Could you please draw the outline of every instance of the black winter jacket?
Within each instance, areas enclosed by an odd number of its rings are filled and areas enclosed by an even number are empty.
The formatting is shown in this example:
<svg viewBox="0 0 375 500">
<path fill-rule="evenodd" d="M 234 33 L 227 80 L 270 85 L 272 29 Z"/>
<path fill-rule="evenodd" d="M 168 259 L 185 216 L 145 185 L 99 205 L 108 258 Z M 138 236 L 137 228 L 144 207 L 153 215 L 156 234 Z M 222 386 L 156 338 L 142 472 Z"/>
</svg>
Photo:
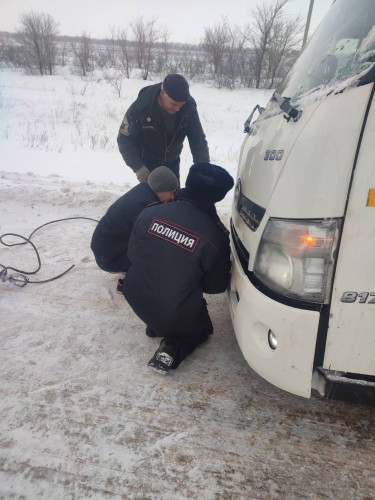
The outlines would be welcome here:
<svg viewBox="0 0 375 500">
<path fill-rule="evenodd" d="M 103 257 L 108 260 L 113 260 L 127 253 L 129 240 L 134 223 L 141 211 L 148 205 L 159 201 L 158 197 L 147 183 L 140 183 L 123 195 L 111 205 L 106 213 L 99 222 L 95 229 L 92 237 L 91 248 L 96 257 Z"/>
<path fill-rule="evenodd" d="M 194 163 L 202 161 L 210 162 L 207 142 L 200 121 L 195 100 L 191 96 L 180 111 L 176 113 L 176 126 L 173 136 L 168 135 L 157 108 L 158 107 L 157 98 L 160 93 L 161 83 L 142 88 L 137 98 L 127 111 L 120 128 L 117 140 L 120 151 L 127 165 L 136 171 L 143 165 L 147 166 L 150 170 L 163 165 L 172 169 L 177 176 L 179 172 L 179 159 L 185 138 L 187 135 Z"/>
<path fill-rule="evenodd" d="M 202 307 L 203 293 L 213 294 L 225 292 L 228 283 L 230 270 L 230 253 L 228 232 L 220 221 L 213 204 L 206 205 L 189 198 L 187 189 L 181 189 L 177 201 L 165 204 L 159 204 L 149 207 L 142 211 L 136 222 L 130 239 L 128 254 L 131 264 L 125 279 L 123 291 L 128 302 L 138 316 L 153 329 L 164 334 L 188 334 L 194 332 Z"/>
</svg>

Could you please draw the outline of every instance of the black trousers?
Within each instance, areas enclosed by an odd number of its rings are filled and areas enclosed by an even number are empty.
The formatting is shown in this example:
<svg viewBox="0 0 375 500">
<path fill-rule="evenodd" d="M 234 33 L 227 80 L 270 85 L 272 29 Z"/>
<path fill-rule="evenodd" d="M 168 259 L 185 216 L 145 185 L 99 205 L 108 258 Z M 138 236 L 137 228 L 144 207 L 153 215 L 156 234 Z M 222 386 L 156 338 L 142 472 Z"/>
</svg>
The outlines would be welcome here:
<svg viewBox="0 0 375 500">
<path fill-rule="evenodd" d="M 213 326 L 208 312 L 206 299 L 202 299 L 202 306 L 193 329 L 189 334 L 176 332 L 171 333 L 155 332 L 158 337 L 162 337 L 177 347 L 177 354 L 171 367 L 172 368 L 177 368 L 182 361 L 190 354 L 194 351 L 197 346 L 206 341 L 213 332 Z"/>
</svg>

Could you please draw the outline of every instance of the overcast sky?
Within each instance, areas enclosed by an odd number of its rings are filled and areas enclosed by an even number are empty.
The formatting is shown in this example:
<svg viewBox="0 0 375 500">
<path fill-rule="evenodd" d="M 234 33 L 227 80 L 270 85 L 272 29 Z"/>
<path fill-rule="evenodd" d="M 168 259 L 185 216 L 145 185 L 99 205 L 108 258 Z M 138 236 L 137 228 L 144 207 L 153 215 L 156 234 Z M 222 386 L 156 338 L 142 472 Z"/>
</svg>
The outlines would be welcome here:
<svg viewBox="0 0 375 500">
<path fill-rule="evenodd" d="M 139 16 L 144 16 L 145 20 L 150 19 L 154 16 L 158 18 L 158 26 L 168 28 L 171 41 L 198 43 L 203 36 L 204 28 L 212 26 L 226 15 L 230 24 L 242 26 L 249 21 L 251 9 L 257 4 L 263 3 L 264 0 L 89 0 L 0 0 L 0 31 L 15 31 L 19 25 L 18 21 L 21 14 L 32 11 L 50 13 L 59 24 L 60 35 L 81 35 L 84 31 L 92 37 L 104 38 L 109 35 L 110 27 L 119 27 L 124 28 L 131 23 L 133 19 Z M 294 16 L 299 14 L 306 20 L 310 0 L 289 0 L 284 12 Z M 331 4 L 333 0 L 315 0 L 310 30 L 314 30 Z"/>
</svg>

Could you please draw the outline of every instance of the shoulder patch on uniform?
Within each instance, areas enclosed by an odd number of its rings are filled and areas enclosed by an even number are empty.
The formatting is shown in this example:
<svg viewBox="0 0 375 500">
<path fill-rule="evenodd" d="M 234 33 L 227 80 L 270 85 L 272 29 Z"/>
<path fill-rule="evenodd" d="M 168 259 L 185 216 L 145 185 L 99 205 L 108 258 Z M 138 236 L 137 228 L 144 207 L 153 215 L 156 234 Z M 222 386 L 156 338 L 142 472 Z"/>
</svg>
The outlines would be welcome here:
<svg viewBox="0 0 375 500">
<path fill-rule="evenodd" d="M 147 232 L 150 234 L 166 241 L 192 253 L 193 253 L 199 241 L 199 237 L 195 234 L 184 228 L 175 226 L 169 222 L 158 219 L 153 219 L 151 223 Z"/>
<path fill-rule="evenodd" d="M 120 132 L 124 135 L 129 136 L 129 122 L 127 116 L 125 115 L 121 125 L 120 128 Z"/>
</svg>

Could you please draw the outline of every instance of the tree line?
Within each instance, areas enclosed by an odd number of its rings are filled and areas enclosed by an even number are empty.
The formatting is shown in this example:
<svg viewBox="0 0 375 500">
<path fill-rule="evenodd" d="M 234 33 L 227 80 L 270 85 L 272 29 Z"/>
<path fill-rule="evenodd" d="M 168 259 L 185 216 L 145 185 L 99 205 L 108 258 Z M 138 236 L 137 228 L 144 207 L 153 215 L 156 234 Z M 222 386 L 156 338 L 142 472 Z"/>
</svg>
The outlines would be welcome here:
<svg viewBox="0 0 375 500">
<path fill-rule="evenodd" d="M 181 73 L 191 80 L 213 80 L 218 87 L 233 88 L 237 86 L 256 88 L 273 88 L 283 79 L 300 52 L 302 38 L 303 24 L 300 17 L 287 17 L 283 9 L 289 0 L 274 0 L 273 4 L 266 3 L 258 4 L 251 12 L 249 22 L 243 26 L 231 26 L 225 16 L 214 25 L 205 27 L 201 43 L 194 45 L 171 43 L 167 29 L 160 25 L 157 18 L 136 17 L 126 28 L 110 28 L 108 37 L 103 40 L 94 39 L 86 32 L 77 37 L 59 37 L 58 22 L 48 13 L 29 12 L 20 16 L 18 31 L 0 39 L 0 66 L 22 68 L 30 74 L 52 75 L 57 66 L 71 66 L 75 72 L 84 76 L 96 68 L 107 70 L 107 77 L 120 96 L 122 79 L 129 78 L 134 70 L 144 79 L 169 73 Z"/>
</svg>

